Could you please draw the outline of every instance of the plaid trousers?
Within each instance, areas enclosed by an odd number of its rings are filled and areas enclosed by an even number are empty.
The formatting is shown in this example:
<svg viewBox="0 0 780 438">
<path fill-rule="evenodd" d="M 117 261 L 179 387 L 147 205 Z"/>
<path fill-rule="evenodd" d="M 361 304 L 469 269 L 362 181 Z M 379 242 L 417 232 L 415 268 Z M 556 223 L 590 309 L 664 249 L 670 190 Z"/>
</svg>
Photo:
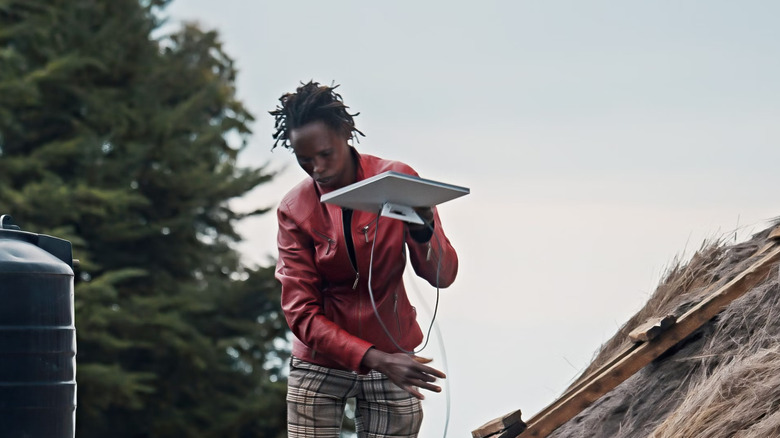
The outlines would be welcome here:
<svg viewBox="0 0 780 438">
<path fill-rule="evenodd" d="M 288 438 L 339 438 L 346 400 L 351 397 L 356 397 L 356 431 L 359 438 L 416 438 L 419 431 L 423 415 L 420 401 L 390 381 L 386 376 L 374 370 L 365 375 L 320 366 L 292 357 L 287 392 L 288 421 Z"/>
</svg>

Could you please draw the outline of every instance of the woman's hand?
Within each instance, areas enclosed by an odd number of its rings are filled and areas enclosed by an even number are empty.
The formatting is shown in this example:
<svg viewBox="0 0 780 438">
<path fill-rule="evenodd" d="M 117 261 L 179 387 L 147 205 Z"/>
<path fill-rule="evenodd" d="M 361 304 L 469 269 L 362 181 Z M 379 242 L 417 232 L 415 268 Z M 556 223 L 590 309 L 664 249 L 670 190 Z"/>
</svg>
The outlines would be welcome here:
<svg viewBox="0 0 780 438">
<path fill-rule="evenodd" d="M 421 401 L 425 397 L 417 390 L 420 388 L 435 392 L 441 392 L 441 388 L 433 383 L 438 378 L 447 378 L 444 373 L 434 368 L 424 365 L 424 363 L 428 363 L 432 360 L 403 353 L 397 353 L 391 354 L 380 351 L 375 348 L 370 348 L 363 359 L 363 364 L 367 367 L 378 371 L 384 374 L 394 383 Z"/>
<path fill-rule="evenodd" d="M 421 230 L 426 228 L 429 226 L 428 224 L 432 223 L 434 219 L 433 211 L 431 207 L 415 207 L 414 210 L 420 217 L 424 222 L 424 224 L 407 223 L 410 230 Z"/>
</svg>

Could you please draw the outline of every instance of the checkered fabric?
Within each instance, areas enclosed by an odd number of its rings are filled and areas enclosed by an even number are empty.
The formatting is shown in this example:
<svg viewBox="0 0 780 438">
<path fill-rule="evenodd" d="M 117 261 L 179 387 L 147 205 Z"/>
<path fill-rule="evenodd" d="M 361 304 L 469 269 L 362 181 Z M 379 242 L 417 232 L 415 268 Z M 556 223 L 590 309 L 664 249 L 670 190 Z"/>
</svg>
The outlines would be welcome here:
<svg viewBox="0 0 780 438">
<path fill-rule="evenodd" d="M 356 397 L 356 430 L 359 438 L 416 438 L 419 431 L 423 415 L 420 401 L 393 383 L 381 373 L 373 371 L 366 375 L 361 375 L 354 372 L 332 369 L 309 363 L 292 357 L 288 385 L 287 403 L 288 409 L 288 438 L 339 438 L 344 410 L 347 398 Z"/>
</svg>

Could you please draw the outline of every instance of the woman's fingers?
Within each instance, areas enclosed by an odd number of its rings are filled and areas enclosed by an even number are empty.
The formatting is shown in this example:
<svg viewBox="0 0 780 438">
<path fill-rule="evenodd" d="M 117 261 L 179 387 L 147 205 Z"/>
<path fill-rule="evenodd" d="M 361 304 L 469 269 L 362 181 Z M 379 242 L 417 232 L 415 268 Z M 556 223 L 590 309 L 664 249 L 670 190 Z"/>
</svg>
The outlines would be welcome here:
<svg viewBox="0 0 780 438">
<path fill-rule="evenodd" d="M 423 364 L 430 363 L 431 359 L 418 357 L 414 355 L 408 355 L 397 353 L 383 356 L 387 360 L 377 368 L 382 372 L 386 374 L 392 381 L 415 397 L 421 400 L 424 398 L 419 389 L 422 389 L 434 392 L 441 392 L 441 387 L 434 384 L 438 378 L 446 378 L 445 373 Z"/>
<path fill-rule="evenodd" d="M 421 365 L 419 365 L 409 377 L 409 381 L 418 387 L 435 392 L 441 392 L 441 387 L 437 385 L 433 384 L 439 378 L 445 378 L 446 376 L 441 372 L 433 368 Z"/>
<path fill-rule="evenodd" d="M 433 359 L 430 358 L 426 358 L 418 356 L 413 355 L 412 358 L 419 363 L 424 364 L 426 364 L 432 362 Z"/>
<path fill-rule="evenodd" d="M 431 376 L 433 376 L 437 378 L 446 378 L 446 375 L 442 372 L 434 368 L 427 366 L 423 365 L 419 365 L 419 371 L 420 371 Z"/>
<path fill-rule="evenodd" d="M 424 400 L 424 395 L 418 391 L 416 387 L 412 386 L 405 386 L 401 388 L 405 390 L 413 396 L 420 400 Z"/>
<path fill-rule="evenodd" d="M 429 383 L 422 382 L 419 386 L 421 388 L 434 392 L 441 392 L 441 387 L 438 386 L 433 384 Z"/>
</svg>

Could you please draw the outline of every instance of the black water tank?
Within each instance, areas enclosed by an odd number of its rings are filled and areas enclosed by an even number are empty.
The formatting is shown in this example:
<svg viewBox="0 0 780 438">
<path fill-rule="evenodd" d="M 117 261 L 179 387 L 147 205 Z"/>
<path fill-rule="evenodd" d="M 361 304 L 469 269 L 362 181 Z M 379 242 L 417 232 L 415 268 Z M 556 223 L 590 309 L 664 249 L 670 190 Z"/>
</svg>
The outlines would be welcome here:
<svg viewBox="0 0 780 438">
<path fill-rule="evenodd" d="M 76 387 L 75 372 L 76 343 L 73 306 L 74 280 L 71 243 L 65 240 L 22 231 L 15 225 L 9 215 L 0 216 L 0 436 L 15 438 L 73 438 L 75 434 Z"/>
</svg>

